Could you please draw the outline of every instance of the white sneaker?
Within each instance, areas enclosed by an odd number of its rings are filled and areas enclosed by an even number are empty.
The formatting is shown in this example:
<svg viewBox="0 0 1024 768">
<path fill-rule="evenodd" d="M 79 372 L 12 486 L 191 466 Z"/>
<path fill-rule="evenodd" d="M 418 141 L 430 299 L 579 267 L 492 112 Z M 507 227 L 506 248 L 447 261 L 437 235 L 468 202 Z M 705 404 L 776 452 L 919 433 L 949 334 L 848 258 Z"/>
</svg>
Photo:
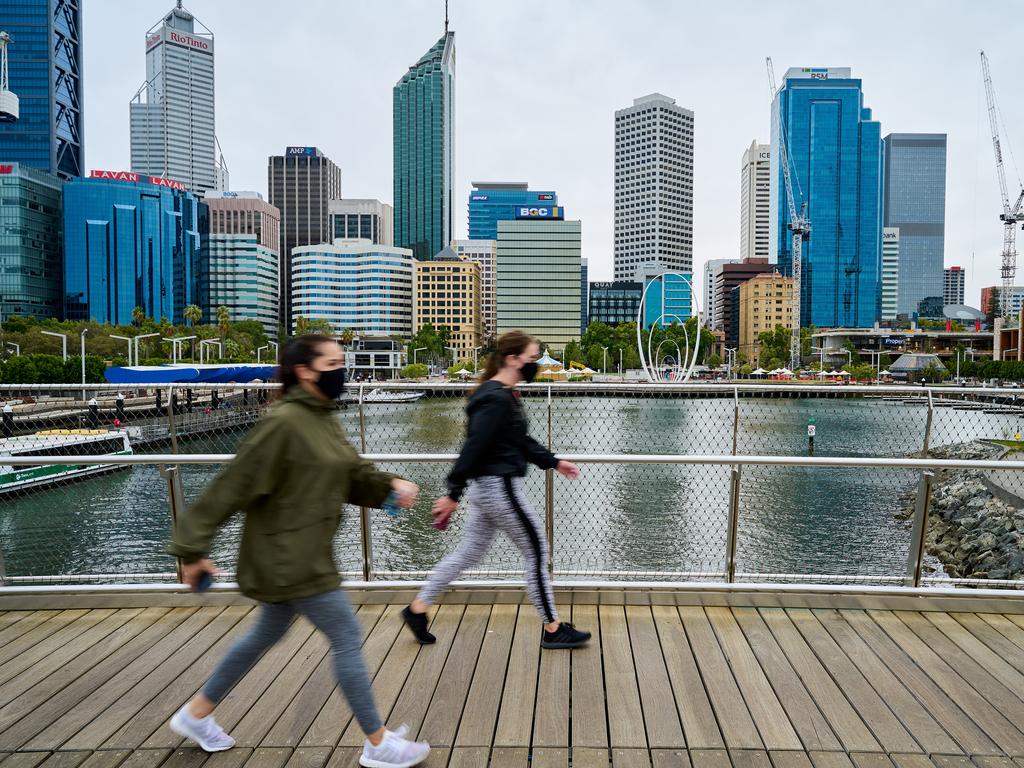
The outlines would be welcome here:
<svg viewBox="0 0 1024 768">
<path fill-rule="evenodd" d="M 365 768 L 410 768 L 422 762 L 430 754 L 430 746 L 424 742 L 416 742 L 406 739 L 404 735 L 408 732 L 408 728 L 404 725 L 395 731 L 386 731 L 383 739 L 378 746 L 374 746 L 367 740 L 364 744 L 363 752 L 358 763 Z"/>
<path fill-rule="evenodd" d="M 217 752 L 231 749 L 235 744 L 235 740 L 231 737 L 217 724 L 212 715 L 199 719 L 192 716 L 187 710 L 187 704 L 172 717 L 169 725 L 172 731 L 180 736 L 193 740 L 206 752 Z"/>
</svg>

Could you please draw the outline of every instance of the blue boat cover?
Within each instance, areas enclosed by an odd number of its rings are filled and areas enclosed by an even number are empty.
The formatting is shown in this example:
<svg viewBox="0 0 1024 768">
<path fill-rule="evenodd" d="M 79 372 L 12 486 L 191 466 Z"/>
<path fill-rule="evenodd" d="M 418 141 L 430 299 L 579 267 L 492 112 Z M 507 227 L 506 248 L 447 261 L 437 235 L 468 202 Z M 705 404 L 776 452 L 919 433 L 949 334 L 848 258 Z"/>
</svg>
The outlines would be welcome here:
<svg viewBox="0 0 1024 768">
<path fill-rule="evenodd" d="M 169 364 L 160 366 L 131 366 L 106 368 L 105 377 L 109 383 L 130 385 L 184 383 L 202 384 L 207 383 L 247 383 L 255 381 L 274 381 L 277 366 L 258 364 L 196 365 L 179 364 Z"/>
</svg>

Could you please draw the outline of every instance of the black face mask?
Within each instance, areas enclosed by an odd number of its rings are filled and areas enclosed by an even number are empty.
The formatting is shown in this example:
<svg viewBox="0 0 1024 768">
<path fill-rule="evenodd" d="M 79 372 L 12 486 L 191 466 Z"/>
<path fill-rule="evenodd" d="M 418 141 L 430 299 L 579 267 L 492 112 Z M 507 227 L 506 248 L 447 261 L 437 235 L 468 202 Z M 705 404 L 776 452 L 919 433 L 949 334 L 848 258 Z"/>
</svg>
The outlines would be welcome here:
<svg viewBox="0 0 1024 768">
<path fill-rule="evenodd" d="M 330 400 L 334 400 L 338 399 L 344 390 L 345 385 L 346 373 L 345 368 L 338 368 L 333 370 L 321 371 L 316 385 L 323 395 Z"/>
<path fill-rule="evenodd" d="M 523 379 L 527 383 L 533 382 L 538 372 L 538 364 L 535 362 L 529 362 L 524 364 L 520 370 L 520 373 Z"/>
</svg>

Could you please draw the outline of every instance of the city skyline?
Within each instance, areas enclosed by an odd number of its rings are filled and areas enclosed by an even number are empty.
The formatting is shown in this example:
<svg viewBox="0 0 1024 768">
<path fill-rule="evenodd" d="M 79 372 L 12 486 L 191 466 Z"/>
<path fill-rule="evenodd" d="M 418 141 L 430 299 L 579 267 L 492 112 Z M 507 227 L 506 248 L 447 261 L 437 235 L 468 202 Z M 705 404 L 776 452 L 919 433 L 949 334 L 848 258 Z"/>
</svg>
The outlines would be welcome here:
<svg viewBox="0 0 1024 768">
<path fill-rule="evenodd" d="M 727 26 L 725 9 L 669 9 L 646 2 L 630 8 L 636 31 L 616 23 L 614 3 L 569 3 L 525 9 L 455 2 L 451 9 L 451 28 L 459 33 L 459 81 L 456 102 L 455 201 L 466 200 L 472 178 L 527 178 L 539 188 L 557 188 L 574 216 L 585 221 L 583 249 L 594 280 L 611 278 L 613 243 L 614 111 L 646 93 L 664 91 L 697 115 L 694 222 L 694 273 L 700 275 L 706 259 L 738 257 L 736 155 L 753 138 L 765 143 L 769 137 L 769 101 L 763 56 L 772 54 L 781 72 L 790 66 L 851 66 L 864 83 L 865 97 L 886 132 L 945 132 L 949 137 L 946 258 L 967 270 L 967 301 L 976 303 L 980 287 L 998 282 L 1000 232 L 996 229 L 999 204 L 977 54 L 983 46 L 992 58 L 993 78 L 1009 135 L 1003 141 L 1024 149 L 1024 105 L 1011 98 L 1011 73 L 1019 68 L 1022 56 L 1009 29 L 990 25 L 969 11 L 923 17 L 912 8 L 887 8 L 889 23 L 913 22 L 918 34 L 902 37 L 900 49 L 882 46 L 868 14 L 849 18 L 843 40 L 827 34 L 835 18 L 809 19 L 799 46 L 783 48 L 785 14 L 748 7 L 750 27 Z M 443 4 L 398 1 L 341 10 L 332 4 L 309 2 L 295 19 L 274 17 L 271 4 L 251 3 L 252 13 L 236 14 L 233 4 L 194 0 L 185 6 L 217 31 L 218 131 L 236 189 L 264 190 L 266 157 L 289 145 L 317 145 L 343 169 L 347 195 L 391 202 L 391 90 L 395 82 L 443 30 Z M 128 128 L 122 95 L 141 79 L 143 50 L 137 32 L 167 10 L 168 0 L 146 0 L 109 14 L 98 4 L 84 14 L 86 90 L 86 168 L 128 167 Z M 280 107 L 254 110 L 252 105 L 266 99 L 267 82 L 251 78 L 251 42 L 272 32 L 277 41 L 268 54 Z M 314 98 L 326 74 L 343 67 L 349 54 L 361 69 L 359 79 L 337 79 L 330 100 Z M 532 79 L 520 64 L 526 56 L 542 56 L 559 79 Z M 609 47 L 614 40 L 615 49 L 636 51 L 634 56 L 605 59 L 580 53 Z M 454 205 L 456 239 L 466 236 L 465 208 Z M 361 29 L 337 48 L 337 29 L 343 15 L 346 29 Z M 730 49 L 722 53 L 723 34 L 705 34 L 715 28 L 730 29 Z M 961 109 L 949 110 L 947 89 L 958 92 Z M 959 35 L 953 47 L 932 44 L 955 33 Z M 561 45 L 568 29 L 573 32 L 573 45 Z M 359 121 L 351 120 L 353 103 L 359 106 Z"/>
</svg>

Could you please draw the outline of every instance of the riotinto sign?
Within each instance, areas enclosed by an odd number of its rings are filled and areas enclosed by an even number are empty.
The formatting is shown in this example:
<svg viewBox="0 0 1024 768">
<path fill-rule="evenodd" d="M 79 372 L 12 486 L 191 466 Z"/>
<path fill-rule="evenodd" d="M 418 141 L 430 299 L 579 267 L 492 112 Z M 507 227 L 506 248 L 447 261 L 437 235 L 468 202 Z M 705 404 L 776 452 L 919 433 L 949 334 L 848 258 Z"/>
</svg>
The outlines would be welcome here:
<svg viewBox="0 0 1024 768">
<path fill-rule="evenodd" d="M 534 207 L 523 206 L 515 208 L 515 219 L 539 219 L 562 220 L 564 217 L 564 208 L 561 206 L 540 206 Z"/>
</svg>

